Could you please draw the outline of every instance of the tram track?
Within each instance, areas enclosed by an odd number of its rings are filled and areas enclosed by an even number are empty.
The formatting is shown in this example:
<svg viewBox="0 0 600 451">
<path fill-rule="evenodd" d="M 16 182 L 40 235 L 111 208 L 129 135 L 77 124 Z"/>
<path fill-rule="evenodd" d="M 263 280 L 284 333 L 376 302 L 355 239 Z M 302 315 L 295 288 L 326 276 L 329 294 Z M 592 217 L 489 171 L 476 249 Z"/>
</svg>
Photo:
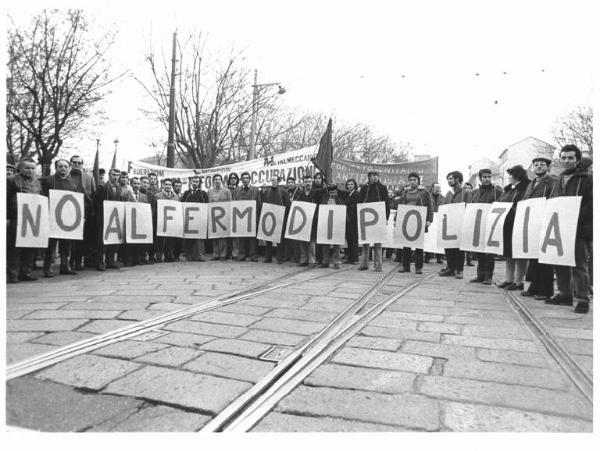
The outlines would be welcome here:
<svg viewBox="0 0 600 451">
<path fill-rule="evenodd" d="M 577 389 L 590 404 L 593 405 L 593 379 L 569 354 L 552 336 L 541 322 L 520 298 L 515 293 L 501 290 L 513 308 L 519 315 L 538 340 L 539 340 Z"/>
<path fill-rule="evenodd" d="M 307 377 L 313 371 L 359 331 L 380 314 L 390 305 L 435 275 L 437 271 L 432 272 L 402 288 L 397 292 L 386 297 L 383 301 L 369 305 L 369 301 L 376 296 L 397 271 L 397 265 L 375 285 L 367 290 L 353 303 L 343 311 L 313 338 L 291 353 L 249 390 L 235 400 L 202 428 L 199 432 L 247 432 L 253 427 L 278 403 Z"/>
<path fill-rule="evenodd" d="M 174 311 L 170 312 L 92 337 L 69 344 L 43 354 L 7 366 L 6 373 L 6 381 L 14 379 L 40 370 L 78 355 L 87 353 L 114 343 L 138 336 L 173 322 L 184 319 L 197 314 L 207 312 L 255 296 L 261 295 L 275 290 L 316 280 L 350 270 L 349 268 L 339 271 L 323 273 L 309 278 L 277 284 L 282 280 L 294 277 L 298 275 L 312 271 L 309 267 L 289 274 L 285 274 L 272 280 L 263 282 L 219 296 L 208 302 L 197 305 L 193 305 Z"/>
</svg>

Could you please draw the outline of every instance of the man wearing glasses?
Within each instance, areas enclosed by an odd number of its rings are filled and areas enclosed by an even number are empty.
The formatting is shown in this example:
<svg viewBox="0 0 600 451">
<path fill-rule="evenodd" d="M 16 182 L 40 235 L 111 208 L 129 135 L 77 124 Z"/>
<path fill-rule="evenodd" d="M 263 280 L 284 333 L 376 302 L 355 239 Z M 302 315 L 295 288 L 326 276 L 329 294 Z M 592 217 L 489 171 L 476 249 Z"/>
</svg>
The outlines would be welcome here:
<svg viewBox="0 0 600 451">
<path fill-rule="evenodd" d="M 84 236 L 83 241 L 72 241 L 71 255 L 69 264 L 72 269 L 80 271 L 83 270 L 82 260 L 85 256 L 87 265 L 93 267 L 97 262 L 90 261 L 91 255 L 96 249 L 96 242 L 95 238 L 96 234 L 95 225 L 92 215 L 93 209 L 92 207 L 93 197 L 96 190 L 96 184 L 94 178 L 83 171 L 83 165 L 84 161 L 82 157 L 78 155 L 74 155 L 70 158 L 71 170 L 69 174 L 73 184 L 77 187 L 77 191 L 84 194 Z"/>
</svg>

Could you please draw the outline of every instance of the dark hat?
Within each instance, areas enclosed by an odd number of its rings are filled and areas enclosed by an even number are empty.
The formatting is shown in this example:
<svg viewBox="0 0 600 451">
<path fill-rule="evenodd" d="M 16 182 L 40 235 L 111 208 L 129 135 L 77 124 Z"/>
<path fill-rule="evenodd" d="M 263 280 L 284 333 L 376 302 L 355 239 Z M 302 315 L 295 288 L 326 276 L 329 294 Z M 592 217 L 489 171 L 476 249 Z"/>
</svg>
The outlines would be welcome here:
<svg viewBox="0 0 600 451">
<path fill-rule="evenodd" d="M 549 167 L 551 164 L 551 160 L 545 157 L 539 156 L 537 157 L 536 157 L 532 160 L 532 164 L 536 162 L 536 161 L 540 161 L 545 162 Z"/>
<path fill-rule="evenodd" d="M 330 192 L 337 191 L 338 189 L 336 184 L 332 183 L 327 186 L 327 191 Z"/>
<path fill-rule="evenodd" d="M 527 172 L 522 165 L 516 165 L 511 168 L 507 169 L 507 173 L 510 174 L 514 178 L 518 180 L 523 180 L 528 179 Z"/>
</svg>

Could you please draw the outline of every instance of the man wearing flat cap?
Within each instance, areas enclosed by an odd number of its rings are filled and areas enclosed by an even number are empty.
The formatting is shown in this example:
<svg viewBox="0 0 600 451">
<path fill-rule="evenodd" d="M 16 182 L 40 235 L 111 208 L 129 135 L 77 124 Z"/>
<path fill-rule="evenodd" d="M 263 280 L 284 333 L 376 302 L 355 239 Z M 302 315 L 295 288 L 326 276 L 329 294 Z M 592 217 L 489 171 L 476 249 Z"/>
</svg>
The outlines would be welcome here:
<svg viewBox="0 0 600 451">
<path fill-rule="evenodd" d="M 546 300 L 553 296 L 554 288 L 554 284 L 553 265 L 539 263 L 538 259 L 530 259 L 526 279 L 531 282 L 527 290 L 522 291 L 520 295 L 532 297 L 537 300 Z M 527 187 L 523 200 L 534 198 L 549 197 L 553 190 L 556 183 L 556 178 L 549 174 L 549 168 L 551 164 L 551 160 L 545 157 L 540 156 L 532 159 L 532 168 L 535 174 L 535 178 Z"/>
</svg>

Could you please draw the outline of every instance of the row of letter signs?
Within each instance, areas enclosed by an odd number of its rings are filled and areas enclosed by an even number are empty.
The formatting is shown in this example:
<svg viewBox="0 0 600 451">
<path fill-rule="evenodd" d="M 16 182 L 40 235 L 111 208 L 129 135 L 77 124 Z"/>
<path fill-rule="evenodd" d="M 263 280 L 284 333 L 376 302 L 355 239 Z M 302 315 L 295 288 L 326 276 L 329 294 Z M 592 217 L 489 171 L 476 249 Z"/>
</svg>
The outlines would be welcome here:
<svg viewBox="0 0 600 451">
<path fill-rule="evenodd" d="M 401 205 L 386 218 L 385 202 L 357 204 L 357 215 L 359 244 L 383 243 L 383 247 L 423 249 L 428 252 L 443 253 L 443 248 L 459 248 L 465 251 L 502 255 L 505 246 L 503 234 L 504 221 L 513 203 L 496 202 L 489 204 L 449 204 L 440 206 L 432 223 L 426 231 L 426 207 Z M 184 203 L 168 200 L 157 200 L 157 236 L 179 237 L 193 239 L 236 237 L 255 237 L 278 244 L 282 237 L 302 241 L 309 241 L 317 204 L 293 201 L 286 219 L 285 207 L 264 202 L 258 218 L 256 201 L 237 201 L 217 203 Z M 540 262 L 558 265 L 574 266 L 575 237 L 581 197 L 560 197 L 547 200 L 543 197 L 518 202 L 512 238 L 513 258 L 538 258 Z M 50 190 L 49 197 L 33 194 L 18 193 L 17 247 L 46 247 L 50 238 L 83 240 L 84 214 L 83 194 L 66 191 Z M 153 239 L 153 224 L 151 206 L 145 203 L 104 201 L 103 239 L 105 244 L 136 243 L 151 243 Z M 319 205 L 317 235 L 317 244 L 345 245 L 346 205 Z"/>
</svg>

